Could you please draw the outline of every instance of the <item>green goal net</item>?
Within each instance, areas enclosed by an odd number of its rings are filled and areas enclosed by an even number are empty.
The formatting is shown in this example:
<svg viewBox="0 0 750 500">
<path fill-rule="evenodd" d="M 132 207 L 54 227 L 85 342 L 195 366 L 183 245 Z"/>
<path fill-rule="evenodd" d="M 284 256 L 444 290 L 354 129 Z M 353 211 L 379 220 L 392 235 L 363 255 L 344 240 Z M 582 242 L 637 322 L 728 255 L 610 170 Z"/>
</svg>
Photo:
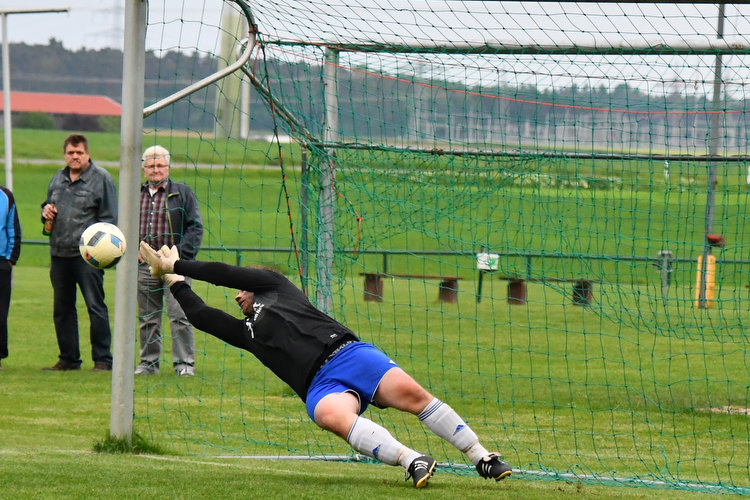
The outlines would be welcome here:
<svg viewBox="0 0 750 500">
<path fill-rule="evenodd" d="M 750 7 L 744 4 L 408 1 L 186 1 L 178 17 L 163 9 L 148 13 L 147 106 L 226 67 L 239 69 L 146 116 L 144 147 L 158 143 L 173 151 L 173 177 L 189 184 L 198 195 L 206 232 L 199 259 L 276 266 L 304 290 L 311 301 L 390 355 L 430 391 L 453 406 L 477 432 L 486 447 L 500 451 L 522 479 L 568 479 L 640 486 L 750 494 L 750 372 L 747 328 L 750 323 L 750 233 L 745 233 L 750 184 L 745 86 L 748 82 Z M 135 380 L 135 431 L 184 454 L 362 460 L 343 442 L 310 423 L 300 400 L 249 354 L 196 331 L 196 376 L 181 379 L 168 372 Z M 444 467 L 459 472 L 472 470 L 463 456 L 422 427 L 417 418 L 390 410 L 368 412 L 368 416 L 387 427 L 398 439 L 437 458 Z M 196 282 L 195 289 L 212 304 L 239 315 L 231 292 Z M 162 363 L 170 364 L 167 332 Z"/>
</svg>

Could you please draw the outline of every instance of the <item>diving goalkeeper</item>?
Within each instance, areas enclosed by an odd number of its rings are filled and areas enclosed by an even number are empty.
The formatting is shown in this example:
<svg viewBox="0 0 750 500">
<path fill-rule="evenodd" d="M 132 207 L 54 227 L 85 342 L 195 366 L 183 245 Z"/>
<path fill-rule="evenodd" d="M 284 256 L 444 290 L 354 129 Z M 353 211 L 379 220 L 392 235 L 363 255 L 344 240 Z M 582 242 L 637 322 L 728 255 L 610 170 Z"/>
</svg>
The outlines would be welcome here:
<svg viewBox="0 0 750 500">
<path fill-rule="evenodd" d="M 451 407 L 433 396 L 395 363 L 373 345 L 360 341 L 352 331 L 313 306 L 301 290 L 281 274 L 264 268 L 239 267 L 217 262 L 179 260 L 176 247 L 163 247 L 157 252 L 146 243 L 140 242 L 140 255 L 150 266 L 152 276 L 161 276 L 193 325 L 231 345 L 250 352 L 297 393 L 305 404 L 308 415 L 320 427 L 344 439 L 358 452 L 388 464 L 402 466 L 417 488 L 424 488 L 435 471 L 436 461 L 400 443 L 386 429 L 361 415 L 371 403 L 380 409 L 390 407 L 416 415 L 426 427 L 464 453 L 475 466 L 480 476 L 499 481 L 511 475 L 511 468 L 498 453 L 491 453 L 481 445 L 476 434 Z M 221 310 L 207 306 L 184 281 L 184 276 L 216 285 L 238 289 L 235 299 L 245 316 L 239 319 Z"/>
</svg>

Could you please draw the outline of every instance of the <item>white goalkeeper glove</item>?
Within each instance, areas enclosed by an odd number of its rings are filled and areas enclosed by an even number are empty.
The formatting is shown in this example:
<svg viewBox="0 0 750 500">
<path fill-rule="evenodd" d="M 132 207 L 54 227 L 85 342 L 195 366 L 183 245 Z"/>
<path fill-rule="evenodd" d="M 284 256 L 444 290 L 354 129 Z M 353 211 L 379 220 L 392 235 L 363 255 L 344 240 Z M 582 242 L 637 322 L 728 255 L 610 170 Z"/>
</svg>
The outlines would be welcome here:
<svg viewBox="0 0 750 500">
<path fill-rule="evenodd" d="M 163 276 L 164 274 L 173 273 L 174 269 L 174 264 L 179 258 L 177 247 L 173 246 L 170 250 L 165 244 L 158 252 L 145 242 L 141 240 L 139 254 L 142 260 L 150 266 L 151 275 L 155 277 Z"/>
<path fill-rule="evenodd" d="M 164 283 L 169 287 L 173 285 L 178 282 L 184 282 L 185 280 L 184 276 L 172 273 L 168 273 L 161 276 Z"/>
<path fill-rule="evenodd" d="M 179 255 L 177 247 L 173 245 L 170 249 L 165 244 L 157 253 L 162 261 L 174 271 L 174 265 L 177 260 L 179 260 Z M 174 284 L 180 281 L 185 281 L 184 276 L 172 273 L 167 273 L 162 275 L 162 279 L 166 285 L 170 287 Z"/>
</svg>

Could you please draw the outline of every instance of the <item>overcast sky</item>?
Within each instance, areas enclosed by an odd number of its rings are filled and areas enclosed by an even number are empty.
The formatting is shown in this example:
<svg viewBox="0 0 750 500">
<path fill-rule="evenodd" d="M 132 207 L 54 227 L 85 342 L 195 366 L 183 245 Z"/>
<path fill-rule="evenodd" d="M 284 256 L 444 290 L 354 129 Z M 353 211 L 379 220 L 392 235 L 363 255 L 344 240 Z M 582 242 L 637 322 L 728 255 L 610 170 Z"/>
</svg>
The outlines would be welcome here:
<svg viewBox="0 0 750 500">
<path fill-rule="evenodd" d="M 582 30 L 589 33 L 576 41 L 585 42 L 599 29 L 609 42 L 616 42 L 619 36 L 629 40 L 634 36 L 650 39 L 699 33 L 711 36 L 715 29 L 716 6 L 711 4 L 642 6 L 597 4 L 578 4 L 499 2 L 480 2 L 472 3 L 435 0 L 428 2 L 415 0 L 382 4 L 376 0 L 254 0 L 251 4 L 263 31 L 272 36 L 302 38 L 369 38 L 375 40 L 394 35 L 437 39 L 466 40 L 487 35 L 513 41 L 544 43 L 549 39 L 570 41 L 568 34 Z M 39 8 L 70 8 L 68 13 L 42 14 L 14 14 L 8 16 L 8 37 L 10 41 L 46 45 L 50 38 L 59 39 L 67 49 L 122 47 L 125 0 L 0 0 L 0 9 Z M 192 21 L 169 27 L 180 30 L 179 36 L 186 41 L 189 30 L 219 24 L 225 3 L 221 0 L 149 0 L 149 24 L 156 28 L 162 18 L 174 20 L 181 14 L 184 20 Z M 727 36 L 733 36 L 732 32 L 747 35 L 747 18 L 736 16 L 739 6 L 727 7 Z M 164 43 L 164 28 L 149 29 L 148 48 L 155 48 Z M 632 18 L 622 14 L 626 9 L 636 16 Z M 417 25 L 409 24 L 419 17 L 424 20 Z M 473 13 L 459 12 L 467 9 L 467 4 Z M 458 10 L 450 9 L 452 3 L 457 4 Z M 654 16 L 647 21 L 643 14 Z"/>
<path fill-rule="evenodd" d="M 624 4 L 508 2 L 474 2 L 441 0 L 252 0 L 251 5 L 262 34 L 269 39 L 311 40 L 316 42 L 397 40 L 404 43 L 505 42 L 528 44 L 596 44 L 665 43 L 695 38 L 700 44 L 715 39 L 717 6 L 713 4 Z M 648 66 L 633 65 L 634 58 L 603 64 L 600 57 L 504 57 L 486 64 L 492 78 L 499 71 L 513 82 L 545 85 L 544 77 L 561 83 L 561 76 L 597 85 L 603 82 L 653 82 L 657 85 L 674 81 L 701 94 L 712 78 L 713 56 L 688 62 L 685 58 L 650 57 Z M 122 47 L 125 0 L 0 0 L 0 10 L 26 8 L 70 8 L 68 13 L 42 14 L 13 14 L 8 16 L 8 38 L 9 42 L 46 45 L 52 37 L 69 50 Z M 149 27 L 147 33 L 147 49 L 219 52 L 218 29 L 224 9 L 236 9 L 233 3 L 220 0 L 149 0 Z M 727 40 L 739 39 L 742 44 L 750 44 L 750 5 L 727 6 L 725 33 Z M 746 82 L 747 64 L 725 58 L 725 65 L 735 65 L 724 77 L 732 81 Z M 458 77 L 471 82 L 483 79 L 483 62 L 479 60 L 459 67 L 458 72 L 474 67 L 475 75 L 460 73 Z M 410 56 L 409 61 L 429 68 L 432 60 L 429 55 Z M 434 71 L 450 72 L 450 62 L 442 58 L 432 66 Z M 402 59 L 395 56 L 390 59 L 401 65 L 396 72 L 404 71 Z M 450 74 L 439 75 L 450 79 Z M 378 56 L 378 62 L 387 60 Z"/>
<path fill-rule="evenodd" d="M 125 0 L 29 0 L 25 1 L 13 0 L 0 0 L 0 10 L 37 9 L 56 9 L 69 8 L 69 13 L 54 13 L 12 14 L 7 17 L 9 43 L 26 43 L 32 45 L 46 45 L 51 37 L 61 42 L 66 49 L 77 50 L 81 48 L 98 49 L 109 47 L 122 48 L 124 11 Z M 171 0 L 149 0 L 150 20 L 158 20 L 165 10 L 184 11 L 188 16 L 199 17 L 209 23 L 218 24 L 221 14 L 222 4 L 221 0 L 209 1 L 182 2 Z M 153 38 L 147 41 L 148 48 L 157 48 L 159 41 Z"/>
</svg>

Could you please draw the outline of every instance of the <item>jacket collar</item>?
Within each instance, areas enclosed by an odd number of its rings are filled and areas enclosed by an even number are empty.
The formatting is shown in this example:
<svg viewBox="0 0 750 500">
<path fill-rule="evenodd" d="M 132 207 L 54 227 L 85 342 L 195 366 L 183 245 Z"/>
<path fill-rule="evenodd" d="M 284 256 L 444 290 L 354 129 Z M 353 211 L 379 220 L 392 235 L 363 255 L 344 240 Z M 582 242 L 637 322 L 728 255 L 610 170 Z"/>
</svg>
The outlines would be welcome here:
<svg viewBox="0 0 750 500">
<path fill-rule="evenodd" d="M 78 180 L 86 182 L 93 174 L 95 164 L 94 164 L 93 160 L 90 160 L 89 165 L 81 174 L 76 180 Z M 64 169 L 66 177 L 72 181 L 70 174 L 70 167 L 66 165 Z"/>
<path fill-rule="evenodd" d="M 159 187 L 164 189 L 167 193 L 171 193 L 172 182 L 170 178 L 168 178 L 166 182 L 160 186 Z M 148 181 L 146 181 L 141 184 L 141 191 L 143 191 L 149 188 L 149 186 Z"/>
</svg>

